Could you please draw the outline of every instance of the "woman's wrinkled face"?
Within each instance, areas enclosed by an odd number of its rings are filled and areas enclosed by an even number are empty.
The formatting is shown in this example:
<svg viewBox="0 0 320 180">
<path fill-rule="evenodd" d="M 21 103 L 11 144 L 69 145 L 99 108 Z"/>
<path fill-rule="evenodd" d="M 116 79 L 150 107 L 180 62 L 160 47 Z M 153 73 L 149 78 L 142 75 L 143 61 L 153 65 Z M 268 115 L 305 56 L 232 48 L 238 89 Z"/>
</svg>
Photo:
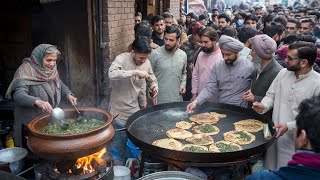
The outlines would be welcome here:
<svg viewBox="0 0 320 180">
<path fill-rule="evenodd" d="M 49 54 L 44 57 L 43 62 L 43 68 L 46 70 L 51 70 L 56 66 L 57 58 L 57 54 L 55 53 L 51 54 Z"/>
</svg>

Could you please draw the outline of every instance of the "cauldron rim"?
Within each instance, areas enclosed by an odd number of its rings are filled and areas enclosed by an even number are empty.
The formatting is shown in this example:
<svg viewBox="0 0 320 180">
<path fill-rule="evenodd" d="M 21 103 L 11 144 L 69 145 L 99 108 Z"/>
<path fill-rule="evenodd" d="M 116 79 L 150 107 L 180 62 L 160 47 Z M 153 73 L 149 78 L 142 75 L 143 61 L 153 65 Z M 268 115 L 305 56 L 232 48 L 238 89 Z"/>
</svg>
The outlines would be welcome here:
<svg viewBox="0 0 320 180">
<path fill-rule="evenodd" d="M 80 107 L 82 108 L 78 108 L 80 112 L 83 111 L 88 111 L 101 113 L 108 117 L 107 121 L 106 119 L 103 125 L 95 129 L 81 133 L 73 134 L 60 135 L 48 134 L 40 132 L 39 130 L 35 128 L 35 125 L 40 121 L 42 121 L 48 117 L 52 115 L 48 113 L 39 116 L 34 119 L 28 124 L 28 128 L 34 136 L 43 137 L 41 138 L 50 139 L 70 139 L 89 135 L 96 132 L 104 130 L 106 127 L 110 125 L 113 119 L 112 115 L 108 112 L 102 109 L 89 107 Z M 74 112 L 77 111 L 73 108 L 64 108 L 63 110 L 66 112 Z"/>
</svg>

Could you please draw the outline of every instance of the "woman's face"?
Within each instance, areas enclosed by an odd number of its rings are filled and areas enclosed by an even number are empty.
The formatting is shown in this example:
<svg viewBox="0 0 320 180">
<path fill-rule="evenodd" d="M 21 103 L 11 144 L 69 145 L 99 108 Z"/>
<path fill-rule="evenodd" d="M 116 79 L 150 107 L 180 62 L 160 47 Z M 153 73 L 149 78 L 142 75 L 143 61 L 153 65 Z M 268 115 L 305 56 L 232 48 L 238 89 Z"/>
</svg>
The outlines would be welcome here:
<svg viewBox="0 0 320 180">
<path fill-rule="evenodd" d="M 43 62 L 43 66 L 45 70 L 51 70 L 55 67 L 57 59 L 57 54 L 55 53 L 51 54 L 49 54 L 44 57 Z"/>
</svg>

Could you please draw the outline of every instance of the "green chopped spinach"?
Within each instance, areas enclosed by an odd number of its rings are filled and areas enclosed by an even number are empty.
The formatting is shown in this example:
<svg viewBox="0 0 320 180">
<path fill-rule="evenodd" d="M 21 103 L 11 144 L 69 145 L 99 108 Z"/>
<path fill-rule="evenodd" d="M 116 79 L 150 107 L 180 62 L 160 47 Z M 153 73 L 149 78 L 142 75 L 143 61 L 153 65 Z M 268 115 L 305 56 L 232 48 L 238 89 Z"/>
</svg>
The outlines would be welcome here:
<svg viewBox="0 0 320 180">
<path fill-rule="evenodd" d="M 47 125 L 40 130 L 40 132 L 53 135 L 69 135 L 83 133 L 98 128 L 104 124 L 104 121 L 99 120 L 95 119 L 88 119 L 87 121 L 83 121 L 79 122 L 77 120 L 73 119 L 65 119 L 65 121 L 68 125 L 68 127 L 67 129 L 63 129 L 58 125 L 57 124 L 52 122 Z"/>
<path fill-rule="evenodd" d="M 192 152 L 205 152 L 205 149 L 201 148 L 202 147 L 193 146 L 189 146 L 184 148 L 183 147 L 183 151 Z"/>
<path fill-rule="evenodd" d="M 209 141 L 209 138 L 208 138 L 202 137 L 204 138 L 196 138 L 192 139 L 192 142 L 196 143 L 199 142 L 205 142 Z"/>
<path fill-rule="evenodd" d="M 240 135 L 239 138 L 246 141 L 250 141 L 251 140 L 251 136 L 250 136 L 247 134 L 241 131 L 237 131 L 236 133 L 235 131 L 235 134 Z"/>
<path fill-rule="evenodd" d="M 239 147 L 231 144 L 227 144 L 220 142 L 221 143 L 217 143 L 216 146 L 219 148 L 220 152 L 230 152 L 239 150 Z"/>
<path fill-rule="evenodd" d="M 216 129 L 211 125 L 208 124 L 204 124 L 199 126 L 199 130 L 204 133 L 211 133 L 216 131 Z"/>
</svg>

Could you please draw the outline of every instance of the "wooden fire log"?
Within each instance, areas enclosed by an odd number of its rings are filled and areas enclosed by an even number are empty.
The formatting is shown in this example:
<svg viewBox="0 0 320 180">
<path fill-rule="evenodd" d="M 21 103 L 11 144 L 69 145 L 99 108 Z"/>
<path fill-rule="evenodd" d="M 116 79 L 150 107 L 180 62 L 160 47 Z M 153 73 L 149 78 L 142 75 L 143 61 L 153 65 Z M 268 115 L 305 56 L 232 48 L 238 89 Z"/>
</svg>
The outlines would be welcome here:
<svg viewBox="0 0 320 180">
<path fill-rule="evenodd" d="M 104 158 L 93 157 L 93 161 L 92 161 L 94 169 L 97 171 L 99 171 L 99 172 L 104 170 L 107 166 L 107 163 Z"/>
</svg>

